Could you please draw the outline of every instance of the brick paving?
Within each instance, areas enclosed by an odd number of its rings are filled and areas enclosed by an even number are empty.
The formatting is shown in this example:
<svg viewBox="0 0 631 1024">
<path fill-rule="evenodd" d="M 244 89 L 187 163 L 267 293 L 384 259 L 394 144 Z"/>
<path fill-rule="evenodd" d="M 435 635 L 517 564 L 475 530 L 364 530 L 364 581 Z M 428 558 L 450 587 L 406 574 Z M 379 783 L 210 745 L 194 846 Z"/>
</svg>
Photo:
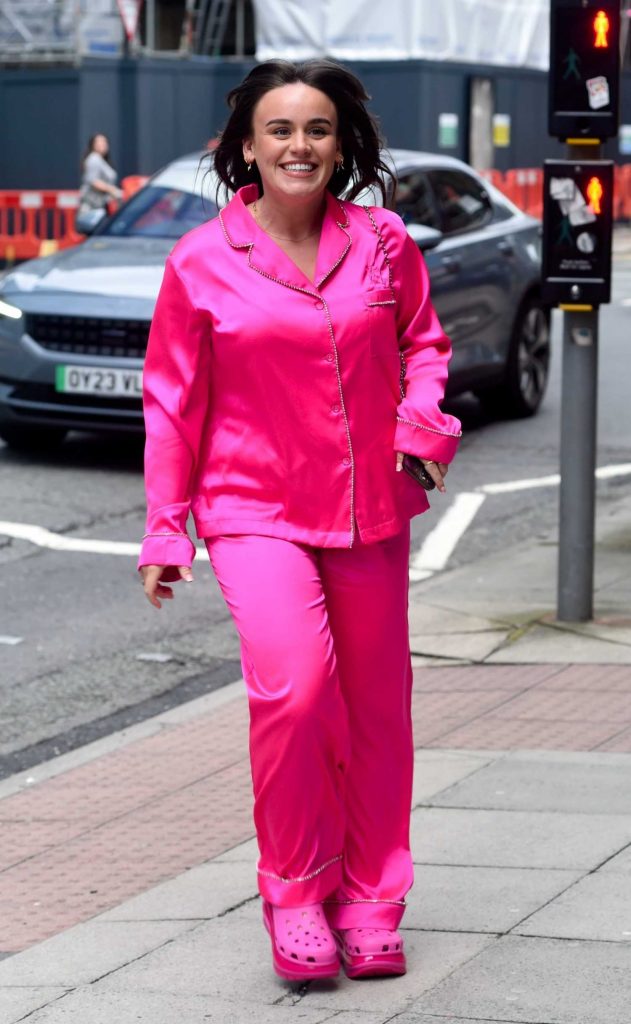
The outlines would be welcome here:
<svg viewBox="0 0 631 1024">
<path fill-rule="evenodd" d="M 238 844 L 253 835 L 246 700 L 242 697 L 186 723 L 166 727 L 162 731 L 0 800 L 0 952 L 16 952 L 107 909 Z M 631 752 L 631 667 L 616 665 L 489 665 L 416 669 L 413 712 L 417 748 L 589 750 Z"/>
</svg>

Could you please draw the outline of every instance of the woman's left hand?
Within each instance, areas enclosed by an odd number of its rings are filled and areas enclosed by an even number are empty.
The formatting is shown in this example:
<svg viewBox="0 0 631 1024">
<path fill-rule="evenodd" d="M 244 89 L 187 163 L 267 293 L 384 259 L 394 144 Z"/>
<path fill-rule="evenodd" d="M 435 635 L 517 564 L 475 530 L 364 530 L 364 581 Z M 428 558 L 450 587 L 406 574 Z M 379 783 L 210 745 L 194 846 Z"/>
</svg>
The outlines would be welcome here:
<svg viewBox="0 0 631 1024">
<path fill-rule="evenodd" d="M 436 484 L 438 490 L 442 493 L 446 493 L 446 488 L 444 482 L 444 478 L 447 474 L 448 470 L 448 464 L 420 458 L 425 468 Z M 397 452 L 396 470 L 401 471 L 403 467 L 404 452 Z"/>
</svg>

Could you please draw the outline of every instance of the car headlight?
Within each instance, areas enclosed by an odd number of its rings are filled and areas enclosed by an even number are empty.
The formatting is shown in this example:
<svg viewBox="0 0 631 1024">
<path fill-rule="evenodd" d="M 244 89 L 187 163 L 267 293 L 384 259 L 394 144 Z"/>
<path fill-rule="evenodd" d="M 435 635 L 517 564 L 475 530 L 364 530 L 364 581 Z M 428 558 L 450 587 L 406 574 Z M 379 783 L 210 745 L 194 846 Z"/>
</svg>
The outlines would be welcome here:
<svg viewBox="0 0 631 1024">
<path fill-rule="evenodd" d="M 0 317 L 5 317 L 16 320 L 22 318 L 22 310 L 0 298 Z"/>
</svg>

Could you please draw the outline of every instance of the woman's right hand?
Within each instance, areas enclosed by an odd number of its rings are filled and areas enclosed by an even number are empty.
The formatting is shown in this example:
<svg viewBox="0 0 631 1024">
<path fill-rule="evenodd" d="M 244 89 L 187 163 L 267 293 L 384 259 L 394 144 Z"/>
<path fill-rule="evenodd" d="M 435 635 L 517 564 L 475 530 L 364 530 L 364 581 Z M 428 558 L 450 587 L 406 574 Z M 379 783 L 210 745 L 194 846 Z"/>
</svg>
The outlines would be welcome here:
<svg viewBox="0 0 631 1024">
<path fill-rule="evenodd" d="M 172 588 L 160 582 L 160 579 L 165 570 L 166 566 L 154 565 L 147 565 L 141 567 L 140 571 L 142 576 L 145 594 L 150 603 L 155 607 L 161 609 L 161 598 L 169 600 L 174 597 Z M 180 566 L 176 568 L 181 578 L 186 582 L 193 582 L 193 577 L 191 568 L 186 566 Z"/>
</svg>

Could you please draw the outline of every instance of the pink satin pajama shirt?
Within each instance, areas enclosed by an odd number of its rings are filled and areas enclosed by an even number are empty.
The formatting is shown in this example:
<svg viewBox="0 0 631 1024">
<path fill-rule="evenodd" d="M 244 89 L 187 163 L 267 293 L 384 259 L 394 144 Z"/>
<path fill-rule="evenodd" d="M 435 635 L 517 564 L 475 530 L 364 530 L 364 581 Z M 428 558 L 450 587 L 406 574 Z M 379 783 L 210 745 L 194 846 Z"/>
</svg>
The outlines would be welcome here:
<svg viewBox="0 0 631 1024">
<path fill-rule="evenodd" d="M 460 434 L 459 422 L 440 410 L 451 347 L 433 311 L 424 261 L 397 214 L 378 208 L 369 208 L 382 233 L 380 239 L 365 208 L 327 196 L 314 284 L 257 225 L 245 205 L 258 197 L 256 184 L 241 188 L 218 217 L 183 236 L 168 259 L 152 325 L 144 372 L 148 517 L 139 565 L 190 566 L 195 549 L 185 530 L 191 509 L 198 536 L 264 535 L 321 547 L 352 547 L 357 533 L 365 545 L 395 536 L 412 516 L 428 508 L 424 490 L 404 473 L 395 473 L 396 450 L 444 462 L 452 460 Z M 163 579 L 175 578 L 175 570 L 167 567 Z"/>
</svg>

